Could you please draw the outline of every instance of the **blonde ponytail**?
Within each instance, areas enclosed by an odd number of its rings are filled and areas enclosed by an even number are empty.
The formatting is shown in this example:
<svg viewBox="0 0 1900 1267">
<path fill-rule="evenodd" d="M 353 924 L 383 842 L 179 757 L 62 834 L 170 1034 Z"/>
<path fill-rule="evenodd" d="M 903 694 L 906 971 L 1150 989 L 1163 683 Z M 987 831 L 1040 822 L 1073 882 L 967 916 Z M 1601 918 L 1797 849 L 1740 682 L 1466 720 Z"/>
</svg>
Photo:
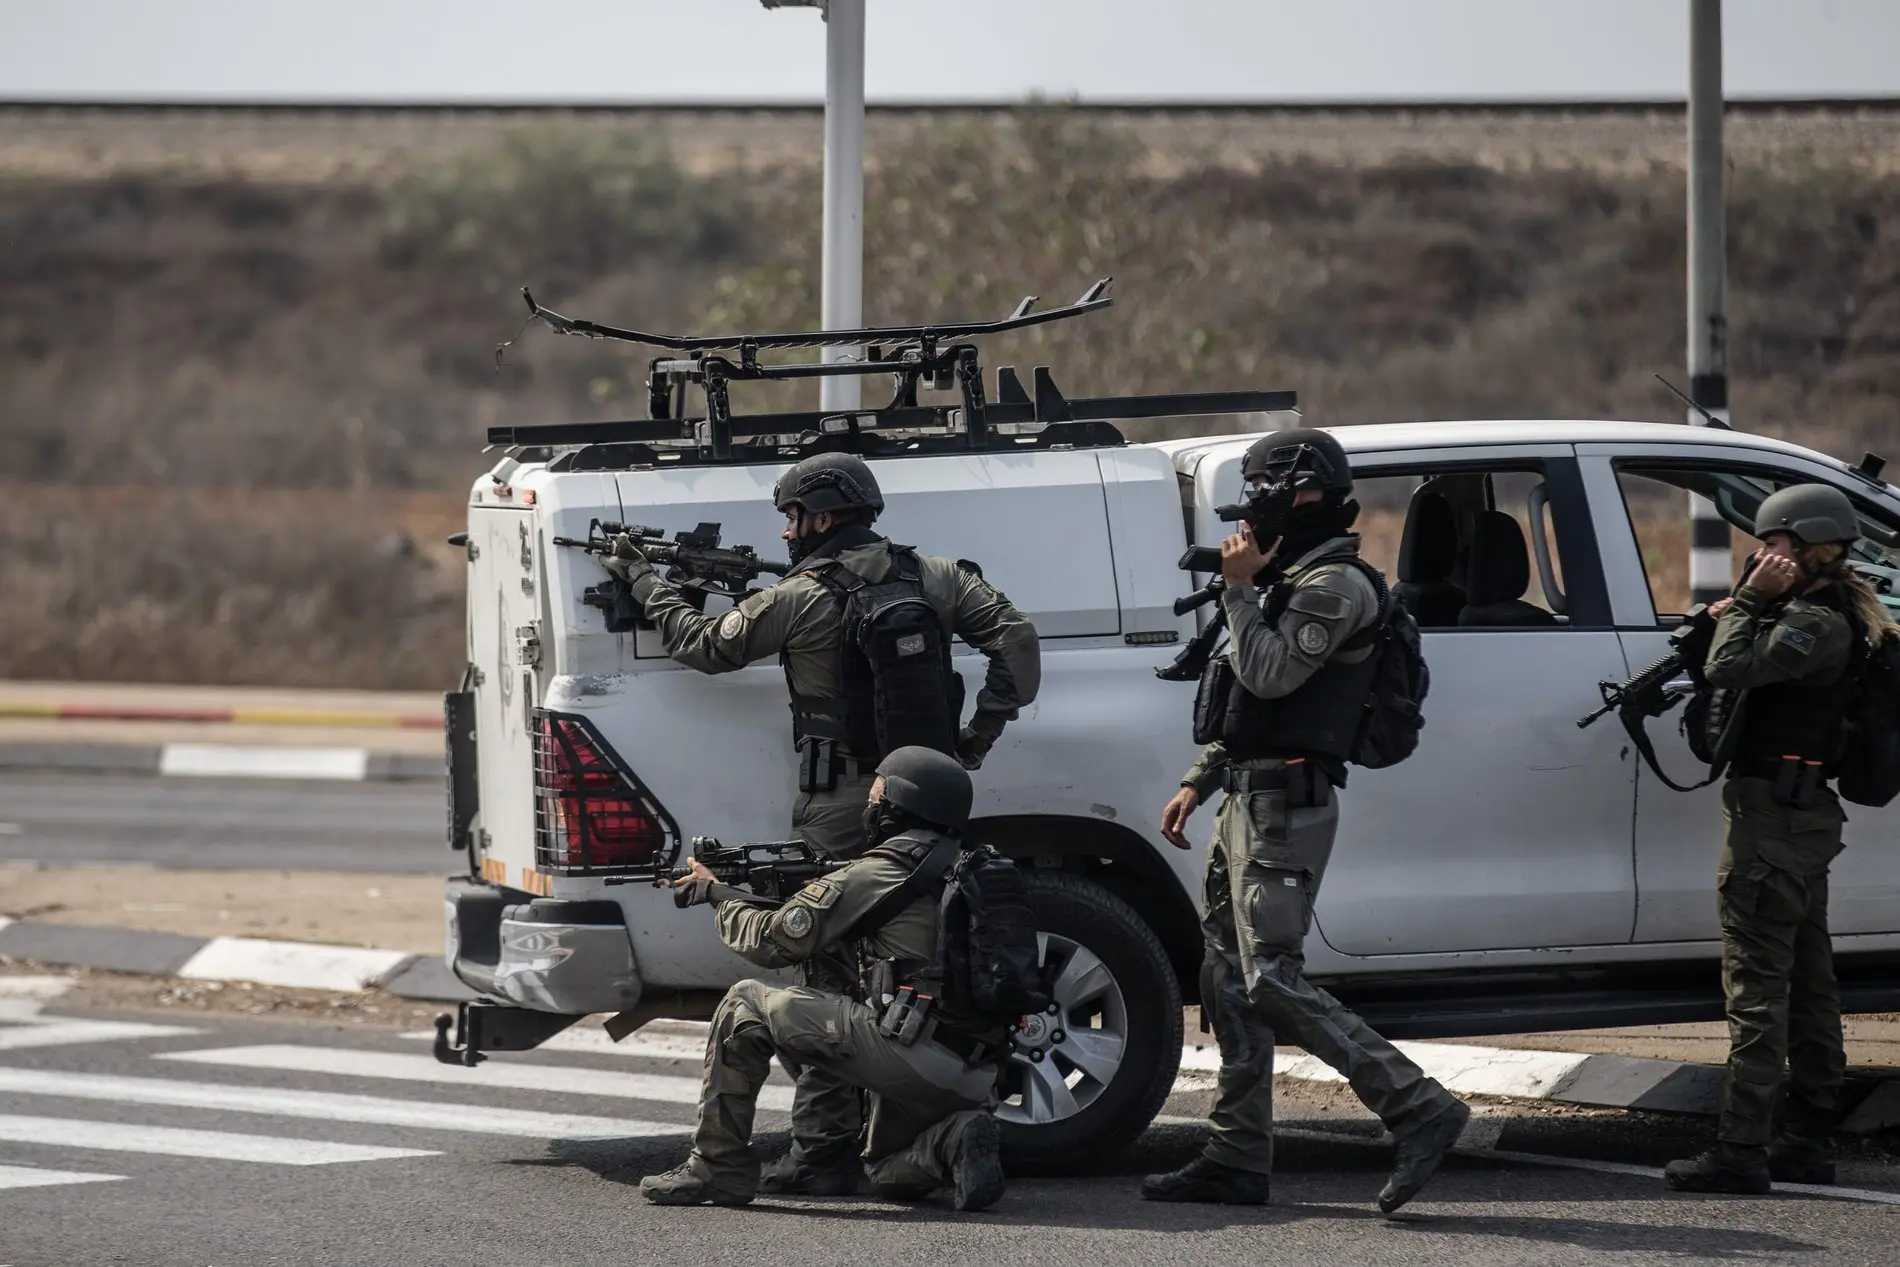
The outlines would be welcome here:
<svg viewBox="0 0 1900 1267">
<path fill-rule="evenodd" d="M 1846 558 L 1845 547 L 1835 542 L 1809 548 L 1818 565 L 1811 570 L 1817 575 L 1829 577 L 1841 583 L 1847 591 L 1858 620 L 1865 629 L 1869 644 L 1879 648 L 1889 637 L 1900 637 L 1900 627 L 1865 576 L 1850 566 Z"/>
<path fill-rule="evenodd" d="M 1896 623 L 1889 608 L 1883 603 L 1867 579 L 1849 567 L 1842 579 L 1849 593 L 1857 615 L 1867 632 L 1868 640 L 1873 647 L 1880 647 L 1889 637 L 1900 637 L 1900 623 Z"/>
</svg>

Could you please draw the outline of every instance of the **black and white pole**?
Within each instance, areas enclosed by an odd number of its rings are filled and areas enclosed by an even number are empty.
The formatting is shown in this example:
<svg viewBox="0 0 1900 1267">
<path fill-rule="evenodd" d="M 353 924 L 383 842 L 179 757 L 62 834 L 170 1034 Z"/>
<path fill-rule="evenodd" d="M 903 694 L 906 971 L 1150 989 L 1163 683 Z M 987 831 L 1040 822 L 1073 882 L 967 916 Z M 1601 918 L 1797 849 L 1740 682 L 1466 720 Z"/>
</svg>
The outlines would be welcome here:
<svg viewBox="0 0 1900 1267">
<path fill-rule="evenodd" d="M 1725 217 L 1721 16 L 1720 0 L 1690 0 L 1690 56 L 1688 116 L 1688 208 L 1687 351 L 1690 396 L 1694 403 L 1725 423 L 1729 416 L 1725 314 Z M 1729 594 L 1731 579 L 1729 527 L 1708 498 L 1690 494 L 1691 539 L 1690 576 L 1692 602 L 1712 602 Z M 1691 425 L 1707 425 L 1707 419 L 1693 408 L 1687 415 Z"/>
</svg>

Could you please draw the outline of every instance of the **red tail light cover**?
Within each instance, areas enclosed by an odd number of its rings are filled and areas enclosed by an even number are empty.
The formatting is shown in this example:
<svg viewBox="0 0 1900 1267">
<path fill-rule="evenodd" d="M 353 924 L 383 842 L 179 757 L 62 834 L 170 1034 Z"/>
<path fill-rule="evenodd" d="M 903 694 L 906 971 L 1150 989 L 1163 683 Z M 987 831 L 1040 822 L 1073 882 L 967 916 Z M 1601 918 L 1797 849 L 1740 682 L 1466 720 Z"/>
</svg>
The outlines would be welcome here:
<svg viewBox="0 0 1900 1267">
<path fill-rule="evenodd" d="M 537 867 L 548 871 L 576 874 L 622 872 L 643 869 L 666 857 L 678 839 L 678 827 L 585 718 L 536 709 L 534 741 Z"/>
</svg>

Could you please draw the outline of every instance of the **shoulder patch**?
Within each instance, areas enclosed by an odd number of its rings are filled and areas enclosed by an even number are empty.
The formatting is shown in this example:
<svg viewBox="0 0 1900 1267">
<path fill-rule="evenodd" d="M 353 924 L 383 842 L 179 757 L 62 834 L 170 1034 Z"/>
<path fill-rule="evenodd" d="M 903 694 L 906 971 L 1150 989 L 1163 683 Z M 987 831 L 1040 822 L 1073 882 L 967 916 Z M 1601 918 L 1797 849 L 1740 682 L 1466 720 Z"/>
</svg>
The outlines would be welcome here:
<svg viewBox="0 0 1900 1267">
<path fill-rule="evenodd" d="M 964 559 L 956 559 L 956 566 L 980 579 L 984 578 L 981 566 L 972 560 Z"/>
<path fill-rule="evenodd" d="M 1288 600 L 1288 608 L 1325 620 L 1337 620 L 1349 615 L 1353 605 L 1352 599 L 1338 588 L 1340 581 L 1329 584 L 1318 581 L 1296 586 Z"/>
<path fill-rule="evenodd" d="M 1318 655 L 1325 651 L 1330 641 L 1330 632 L 1326 626 L 1317 621 L 1309 621 L 1299 627 L 1295 635 L 1295 641 L 1300 651 L 1310 656 Z"/>
<path fill-rule="evenodd" d="M 1784 625 L 1776 631 L 1775 640 L 1792 652 L 1802 655 L 1810 654 L 1816 648 L 1816 637 L 1811 633 Z"/>
<path fill-rule="evenodd" d="M 717 627 L 718 636 L 729 640 L 737 639 L 743 634 L 746 622 L 744 613 L 736 607 L 724 614 Z"/>
<path fill-rule="evenodd" d="M 801 939 L 809 934 L 813 926 L 813 920 L 809 909 L 803 905 L 792 905 L 785 910 L 780 920 L 780 929 L 787 936 L 794 939 Z"/>
<path fill-rule="evenodd" d="M 809 883 L 795 898 L 797 904 L 820 910 L 827 909 L 836 904 L 841 892 L 841 885 L 831 878 L 826 878 Z"/>
</svg>

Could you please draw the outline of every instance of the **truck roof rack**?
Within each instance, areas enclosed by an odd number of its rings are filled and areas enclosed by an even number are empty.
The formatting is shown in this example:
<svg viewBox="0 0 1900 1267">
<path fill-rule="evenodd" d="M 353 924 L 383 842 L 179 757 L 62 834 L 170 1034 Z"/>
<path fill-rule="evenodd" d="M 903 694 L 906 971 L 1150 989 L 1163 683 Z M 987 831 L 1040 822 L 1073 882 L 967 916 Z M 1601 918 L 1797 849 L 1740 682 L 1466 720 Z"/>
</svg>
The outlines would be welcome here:
<svg viewBox="0 0 1900 1267">
<path fill-rule="evenodd" d="M 1032 294 L 1002 320 L 833 331 L 698 337 L 657 334 L 568 318 L 541 306 L 523 289 L 531 316 L 559 334 L 635 342 L 691 355 L 655 358 L 649 365 L 647 420 L 495 426 L 486 433 L 489 446 L 584 446 L 584 451 L 560 459 L 575 470 L 668 462 L 692 463 L 777 461 L 787 455 L 833 449 L 872 456 L 1058 446 L 1101 447 L 1125 443 L 1113 420 L 1295 410 L 1298 395 L 1290 391 L 1250 391 L 1068 398 L 1057 388 L 1046 366 L 1033 368 L 1033 396 L 1007 365 L 997 370 L 996 401 L 987 399 L 976 346 L 959 340 L 1078 316 L 1111 306 L 1104 277 L 1072 304 L 1037 312 Z M 843 413 L 823 410 L 740 415 L 731 412 L 730 384 L 889 373 L 896 391 L 886 404 Z M 757 357 L 762 349 L 865 346 L 863 360 L 764 364 Z M 917 391 L 926 379 L 935 390 L 959 390 L 957 404 L 918 404 Z M 696 386 L 704 399 L 703 417 L 687 417 L 688 391 Z M 997 431 L 997 427 L 1037 426 L 1028 434 Z"/>
</svg>

